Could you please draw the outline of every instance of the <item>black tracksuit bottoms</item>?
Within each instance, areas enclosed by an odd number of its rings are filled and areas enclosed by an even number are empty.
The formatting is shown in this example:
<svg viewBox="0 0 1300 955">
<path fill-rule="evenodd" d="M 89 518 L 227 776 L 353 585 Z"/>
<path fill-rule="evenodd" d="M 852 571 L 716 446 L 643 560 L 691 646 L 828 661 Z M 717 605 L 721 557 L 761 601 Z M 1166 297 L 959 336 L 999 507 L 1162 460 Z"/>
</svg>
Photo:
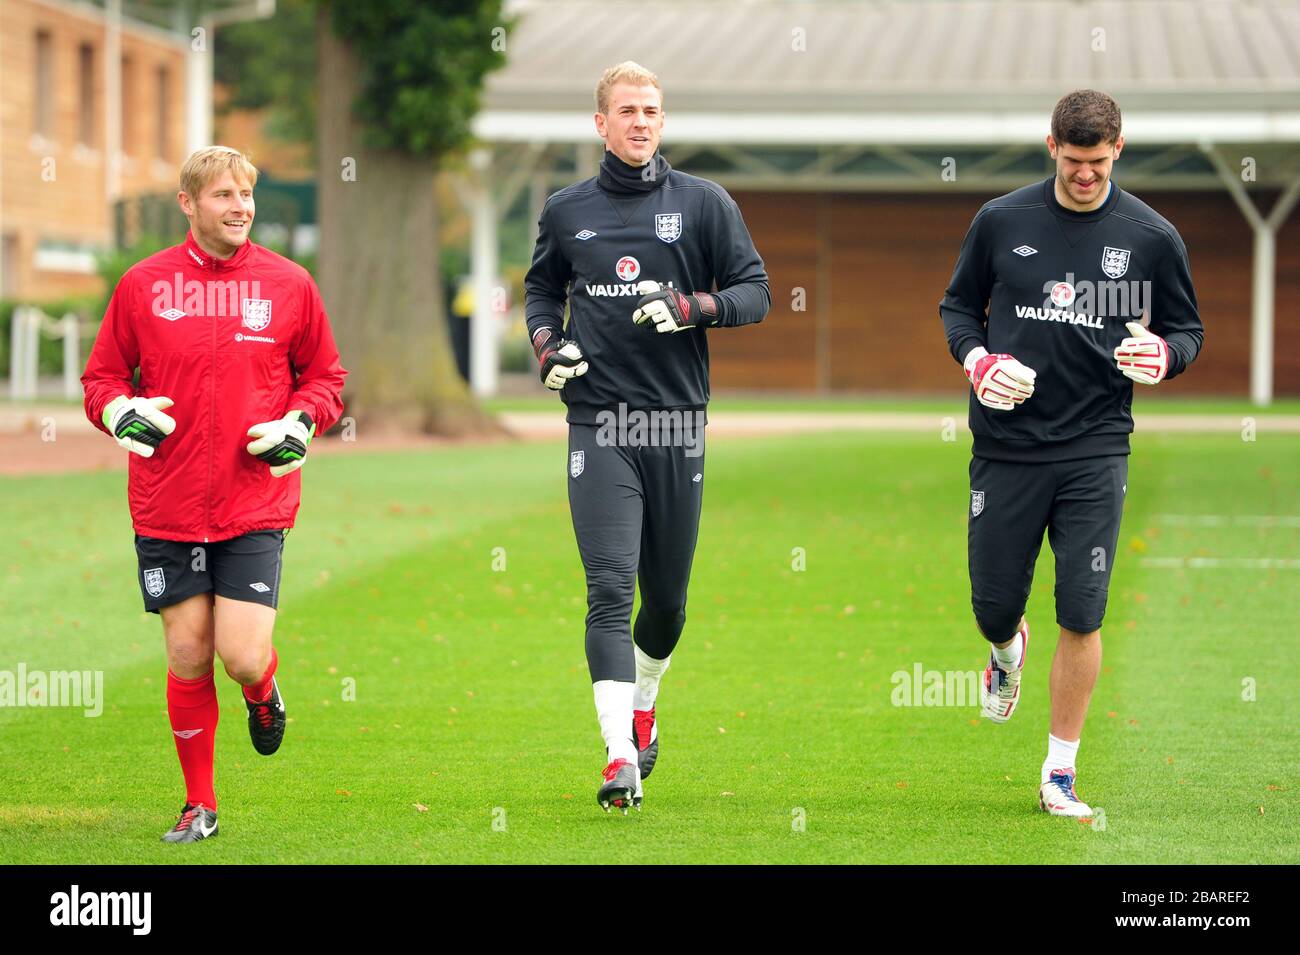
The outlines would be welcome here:
<svg viewBox="0 0 1300 955">
<path fill-rule="evenodd" d="M 704 464 L 703 428 L 694 446 L 632 445 L 604 440 L 599 427 L 570 423 L 569 434 L 568 488 L 573 524 L 586 575 L 589 608 L 586 620 L 586 652 L 591 680 L 636 681 L 632 641 L 650 658 L 665 659 L 675 648 L 684 626 L 686 597 L 701 512 Z M 629 626 L 638 580 L 642 602 L 633 628 Z"/>
</svg>

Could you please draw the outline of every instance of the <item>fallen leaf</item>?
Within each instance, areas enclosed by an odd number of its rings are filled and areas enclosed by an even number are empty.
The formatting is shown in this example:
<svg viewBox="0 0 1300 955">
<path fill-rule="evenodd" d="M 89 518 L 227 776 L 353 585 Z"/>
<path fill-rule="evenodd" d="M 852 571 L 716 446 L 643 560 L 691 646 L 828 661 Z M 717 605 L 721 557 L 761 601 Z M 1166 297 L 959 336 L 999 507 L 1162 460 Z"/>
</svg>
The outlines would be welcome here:
<svg viewBox="0 0 1300 955">
<path fill-rule="evenodd" d="M 428 807 L 424 805 L 419 803 L 412 804 L 415 809 L 419 812 L 423 813 L 428 811 Z"/>
</svg>

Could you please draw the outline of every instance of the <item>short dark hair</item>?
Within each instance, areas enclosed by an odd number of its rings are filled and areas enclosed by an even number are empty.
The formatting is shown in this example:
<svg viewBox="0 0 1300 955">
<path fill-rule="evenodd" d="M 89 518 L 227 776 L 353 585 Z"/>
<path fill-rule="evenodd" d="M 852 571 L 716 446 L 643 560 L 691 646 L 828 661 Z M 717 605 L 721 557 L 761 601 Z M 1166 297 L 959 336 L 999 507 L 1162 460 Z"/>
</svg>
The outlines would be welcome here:
<svg viewBox="0 0 1300 955">
<path fill-rule="evenodd" d="M 1085 147 L 1091 147 L 1103 143 L 1112 143 L 1117 141 L 1121 132 L 1121 114 L 1118 104 L 1107 94 L 1091 89 L 1083 89 L 1068 93 L 1059 100 L 1053 111 L 1051 121 L 1051 134 L 1058 144 L 1068 144 Z"/>
</svg>

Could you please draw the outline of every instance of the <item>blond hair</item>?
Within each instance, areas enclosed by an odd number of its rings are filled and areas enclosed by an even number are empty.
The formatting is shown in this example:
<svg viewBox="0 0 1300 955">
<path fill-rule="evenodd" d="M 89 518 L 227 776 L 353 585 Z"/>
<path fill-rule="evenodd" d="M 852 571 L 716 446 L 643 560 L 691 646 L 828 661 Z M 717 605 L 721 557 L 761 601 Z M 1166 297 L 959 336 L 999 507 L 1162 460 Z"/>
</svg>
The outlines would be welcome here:
<svg viewBox="0 0 1300 955">
<path fill-rule="evenodd" d="M 193 199 L 197 199 L 202 189 L 223 173 L 229 171 L 237 181 L 246 181 L 250 186 L 255 186 L 258 176 L 257 168 L 239 151 L 229 147 L 219 146 L 209 146 L 194 151 L 185 161 L 180 170 L 180 189 Z"/>
<path fill-rule="evenodd" d="M 634 61 L 628 60 L 605 70 L 596 86 L 595 95 L 597 113 L 608 114 L 610 92 L 617 83 L 627 83 L 638 86 L 652 85 L 659 91 L 662 105 L 662 88 L 656 75 Z"/>
</svg>

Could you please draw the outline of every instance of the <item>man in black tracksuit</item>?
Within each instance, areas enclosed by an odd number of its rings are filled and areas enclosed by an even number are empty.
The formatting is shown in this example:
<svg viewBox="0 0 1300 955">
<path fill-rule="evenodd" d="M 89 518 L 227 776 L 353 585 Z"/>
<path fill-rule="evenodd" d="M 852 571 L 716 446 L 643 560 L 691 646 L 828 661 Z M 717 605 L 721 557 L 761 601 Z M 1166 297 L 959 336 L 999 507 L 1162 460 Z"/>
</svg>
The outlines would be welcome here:
<svg viewBox="0 0 1300 955">
<path fill-rule="evenodd" d="M 527 326 L 541 366 L 542 381 L 562 394 L 570 427 L 568 467 L 571 512 L 587 580 L 586 651 L 598 716 L 608 755 L 598 799 L 603 808 L 640 806 L 642 778 L 650 773 L 658 754 L 655 702 L 659 684 L 684 625 L 687 590 L 702 501 L 705 410 L 709 396 L 707 328 L 760 322 L 771 305 L 766 273 L 734 200 L 717 184 L 673 170 L 657 151 L 663 120 L 662 93 L 654 75 L 630 61 L 606 71 L 596 89 L 596 128 L 608 147 L 598 175 L 553 194 L 543 208 L 532 265 L 525 279 Z M 642 598 L 634 629 L 629 624 L 638 579 Z"/>
<path fill-rule="evenodd" d="M 984 714 L 997 723 L 1008 720 L 1016 708 L 1029 633 L 1023 614 L 1045 529 L 1056 558 L 1056 609 L 1061 631 L 1051 673 L 1051 726 L 1039 793 L 1040 807 L 1054 815 L 1085 817 L 1093 813 L 1074 793 L 1075 755 L 1101 656 L 1100 634 L 1126 490 L 1133 381 L 1151 385 L 1180 373 L 1196 358 L 1204 338 L 1185 247 L 1173 225 L 1109 179 L 1123 145 L 1119 107 L 1105 94 L 1083 89 L 1067 95 L 1056 105 L 1047 144 L 1057 166 L 1056 175 L 985 204 L 970 226 L 940 309 L 951 353 L 971 379 L 970 426 L 974 436 L 968 533 L 973 608 L 979 628 L 992 647 L 983 687 Z"/>
</svg>

